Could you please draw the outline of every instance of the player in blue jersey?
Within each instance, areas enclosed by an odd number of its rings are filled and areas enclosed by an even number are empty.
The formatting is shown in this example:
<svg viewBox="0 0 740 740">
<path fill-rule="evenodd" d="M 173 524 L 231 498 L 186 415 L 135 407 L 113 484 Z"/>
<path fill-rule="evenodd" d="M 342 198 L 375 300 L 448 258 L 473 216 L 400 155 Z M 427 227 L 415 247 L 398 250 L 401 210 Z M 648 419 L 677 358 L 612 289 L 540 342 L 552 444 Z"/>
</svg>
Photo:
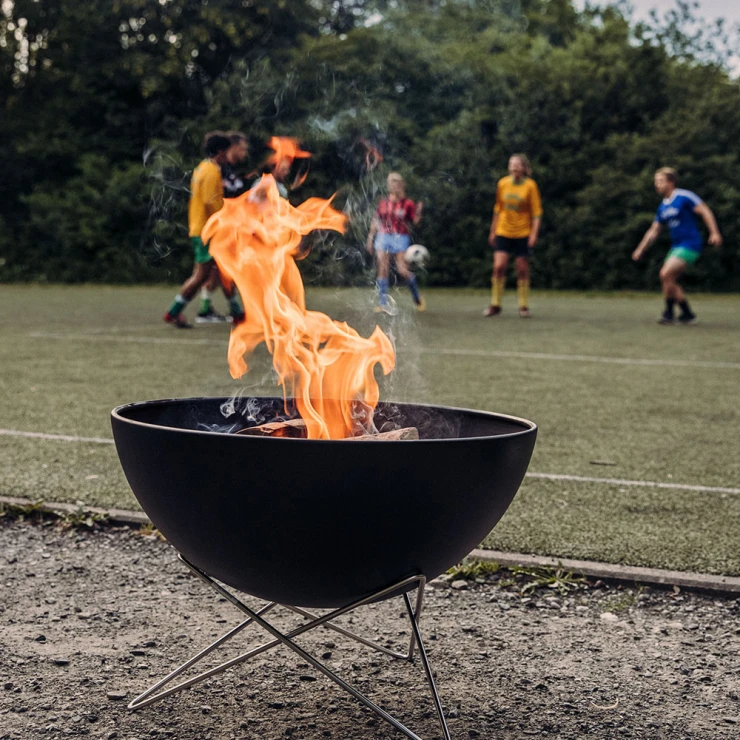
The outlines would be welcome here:
<svg viewBox="0 0 740 740">
<path fill-rule="evenodd" d="M 669 227 L 672 246 L 667 255 L 660 272 L 660 277 L 665 304 L 665 309 L 659 320 L 660 324 L 675 324 L 674 308 L 677 303 L 681 310 L 677 321 L 682 324 L 690 324 L 696 320 L 696 315 L 692 312 L 683 290 L 678 281 L 688 265 L 697 262 L 702 250 L 703 240 L 697 224 L 697 215 L 702 218 L 709 232 L 708 244 L 721 247 L 722 239 L 714 215 L 707 205 L 693 192 L 677 188 L 677 173 L 673 168 L 663 167 L 655 173 L 655 190 L 663 199 L 658 208 L 656 218 L 631 256 L 637 262 L 658 236 L 664 223 Z"/>
</svg>

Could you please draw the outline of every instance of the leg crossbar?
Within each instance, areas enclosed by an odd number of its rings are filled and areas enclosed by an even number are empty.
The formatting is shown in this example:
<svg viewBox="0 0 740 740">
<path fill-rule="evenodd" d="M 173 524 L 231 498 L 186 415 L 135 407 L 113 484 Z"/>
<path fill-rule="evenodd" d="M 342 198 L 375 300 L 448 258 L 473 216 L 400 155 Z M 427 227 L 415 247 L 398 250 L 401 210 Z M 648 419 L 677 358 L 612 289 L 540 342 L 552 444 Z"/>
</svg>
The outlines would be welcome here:
<svg viewBox="0 0 740 740">
<path fill-rule="evenodd" d="M 321 626 L 335 631 L 394 658 L 411 660 L 417 647 L 444 738 L 450 740 L 450 736 L 419 627 L 426 579 L 422 576 L 413 576 L 378 592 L 320 616 L 308 610 L 293 606 L 285 607 L 309 621 L 284 634 L 264 618 L 279 603 L 270 602 L 256 610 L 249 607 L 181 555 L 182 562 L 197 576 L 238 609 L 247 615 L 246 619 L 188 660 L 130 702 L 129 709 L 140 709 L 196 684 L 231 667 L 248 660 L 281 644 L 286 646 L 328 678 L 332 680 L 370 710 L 411 740 L 422 740 L 421 738 L 295 643 L 294 639 L 300 635 Z M 412 632 L 406 653 L 394 651 L 332 623 L 333 620 L 360 607 L 401 590 Z M 257 624 L 274 638 L 261 645 L 188 679 L 167 687 L 177 677 L 251 624 Z M 415 609 L 407 591 L 416 585 L 417 591 Z"/>
</svg>

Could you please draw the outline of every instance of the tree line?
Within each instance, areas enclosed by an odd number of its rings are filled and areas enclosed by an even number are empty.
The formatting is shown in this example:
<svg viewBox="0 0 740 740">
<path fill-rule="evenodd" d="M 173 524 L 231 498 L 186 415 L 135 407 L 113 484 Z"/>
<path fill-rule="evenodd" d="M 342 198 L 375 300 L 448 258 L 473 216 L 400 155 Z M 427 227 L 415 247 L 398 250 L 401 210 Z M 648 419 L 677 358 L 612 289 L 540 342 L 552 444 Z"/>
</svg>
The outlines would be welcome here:
<svg viewBox="0 0 740 740">
<path fill-rule="evenodd" d="M 310 283 L 357 284 L 372 274 L 363 247 L 371 214 L 391 169 L 404 174 L 410 196 L 425 203 L 425 217 L 415 238 L 431 249 L 426 284 L 445 286 L 487 286 L 490 278 L 490 252 L 486 242 L 496 184 L 512 151 L 529 154 L 546 210 L 531 277 L 538 287 L 586 289 L 654 288 L 664 250 L 654 246 L 647 265 L 634 266 L 629 257 L 658 206 L 651 175 L 662 164 L 678 168 L 681 186 L 695 190 L 714 210 L 726 243 L 721 250 L 708 249 L 688 277 L 694 287 L 724 291 L 740 289 L 740 167 L 740 84 L 727 65 L 738 35 L 720 23 L 711 27 L 694 18 L 687 2 L 646 23 L 633 23 L 624 3 L 579 10 L 568 0 L 111 0 L 13 0 L 0 13 L 0 281 L 109 282 L 179 282 L 192 268 L 186 222 L 189 176 L 201 157 L 202 134 L 211 129 L 239 129 L 250 137 L 250 169 L 257 171 L 270 135 L 296 135 L 313 154 L 309 178 L 291 199 L 336 193 L 336 203 L 352 217 L 344 238 L 317 238 L 312 255 L 300 265 Z"/>
</svg>

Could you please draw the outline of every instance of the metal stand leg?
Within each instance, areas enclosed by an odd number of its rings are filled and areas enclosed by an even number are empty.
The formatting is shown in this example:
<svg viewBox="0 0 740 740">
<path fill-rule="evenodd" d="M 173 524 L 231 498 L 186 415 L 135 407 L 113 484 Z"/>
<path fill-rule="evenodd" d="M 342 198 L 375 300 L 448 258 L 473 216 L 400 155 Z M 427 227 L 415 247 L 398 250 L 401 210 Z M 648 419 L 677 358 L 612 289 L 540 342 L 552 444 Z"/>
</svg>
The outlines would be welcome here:
<svg viewBox="0 0 740 740">
<path fill-rule="evenodd" d="M 263 617 L 279 604 L 272 602 L 254 611 L 210 577 L 180 555 L 180 559 L 189 567 L 191 571 L 237 608 L 249 617 L 180 666 L 136 698 L 128 705 L 130 709 L 139 709 L 196 684 L 212 676 L 281 644 L 288 647 L 385 721 L 412 740 L 422 739 L 312 656 L 294 642 L 294 638 L 310 630 L 320 626 L 334 630 L 365 645 L 396 658 L 411 660 L 417 646 L 445 740 L 451 740 L 428 659 L 423 644 L 419 625 L 426 579 L 422 576 L 413 576 L 376 593 L 321 616 L 300 608 L 291 606 L 286 607 L 310 621 L 286 633 L 280 631 Z M 407 653 L 393 651 L 334 624 L 332 620 L 357 608 L 401 589 L 411 626 L 412 632 Z M 217 666 L 168 688 L 163 688 L 186 670 L 226 642 L 251 623 L 255 623 L 267 631 L 274 639 Z M 413 609 L 407 589 L 417 585 L 416 609 Z"/>
</svg>

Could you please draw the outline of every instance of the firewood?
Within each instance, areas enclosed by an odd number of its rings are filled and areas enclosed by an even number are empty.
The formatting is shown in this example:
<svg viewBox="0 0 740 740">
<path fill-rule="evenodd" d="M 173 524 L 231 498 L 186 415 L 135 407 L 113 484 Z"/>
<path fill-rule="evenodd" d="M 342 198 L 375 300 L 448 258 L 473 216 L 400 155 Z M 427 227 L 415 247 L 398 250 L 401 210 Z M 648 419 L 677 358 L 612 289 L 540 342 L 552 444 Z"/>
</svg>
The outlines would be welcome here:
<svg viewBox="0 0 740 740">
<path fill-rule="evenodd" d="M 286 438 L 306 438 L 307 434 L 306 425 L 302 419 L 294 419 L 290 420 L 282 421 L 268 423 L 242 429 L 236 432 L 236 434 L 251 436 Z"/>
<path fill-rule="evenodd" d="M 374 434 L 367 434 L 345 438 L 350 441 L 388 441 L 415 440 L 419 440 L 419 433 L 417 427 L 409 427 L 390 431 L 382 432 Z"/>
<path fill-rule="evenodd" d="M 307 434 L 306 423 L 301 419 L 288 420 L 268 423 L 242 429 L 235 433 L 240 435 L 281 438 L 306 438 Z M 348 440 L 373 441 L 385 441 L 418 440 L 419 436 L 418 430 L 415 426 L 383 432 L 345 438 Z"/>
</svg>

